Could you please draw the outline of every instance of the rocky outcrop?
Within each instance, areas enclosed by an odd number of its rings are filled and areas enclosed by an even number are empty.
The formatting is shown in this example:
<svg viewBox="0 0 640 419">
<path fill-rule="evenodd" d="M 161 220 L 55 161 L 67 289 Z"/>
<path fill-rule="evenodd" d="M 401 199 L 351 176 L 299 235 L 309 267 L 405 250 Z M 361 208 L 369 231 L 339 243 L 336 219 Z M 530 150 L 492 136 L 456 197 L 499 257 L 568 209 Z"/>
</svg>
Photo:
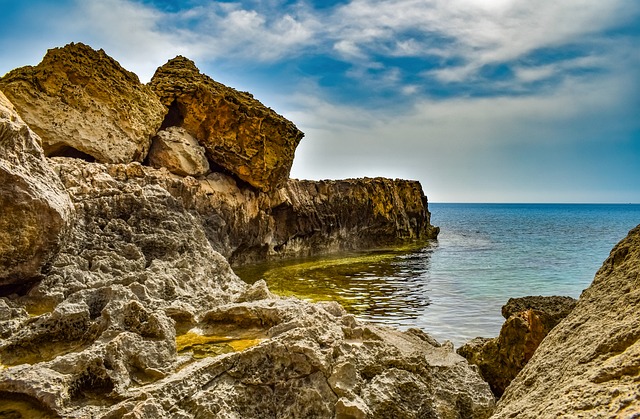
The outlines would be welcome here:
<svg viewBox="0 0 640 419">
<path fill-rule="evenodd" d="M 50 168 L 45 160 L 39 139 L 21 119 L 8 99 L 0 91 L 0 291 L 7 293 L 20 290 L 21 286 L 38 279 L 42 270 L 56 254 L 66 238 L 73 209 L 71 202 L 58 177 Z"/>
<path fill-rule="evenodd" d="M 640 322 L 637 317 L 640 304 L 640 225 L 624 239 L 618 243 L 597 273 L 591 286 L 582 293 L 574 310 L 549 333 L 526 366 L 507 389 L 499 403 L 496 418 L 576 417 L 581 418 L 602 418 L 606 417 L 629 418 L 637 417 L 640 410 Z"/>
<path fill-rule="evenodd" d="M 340 251 L 397 245 L 404 242 L 420 241 L 436 237 L 438 230 L 429 223 L 430 216 L 420 184 L 414 181 L 392 180 L 382 178 L 319 182 L 291 180 L 282 188 L 272 194 L 262 193 L 237 182 L 232 177 L 219 173 L 213 173 L 201 178 L 176 176 L 164 171 L 138 165 L 102 165 L 88 164 L 80 160 L 63 159 L 55 163 L 65 180 L 64 172 L 79 170 L 85 171 L 89 181 L 109 176 L 133 186 L 153 186 L 164 190 L 199 219 L 212 246 L 233 264 L 238 264 L 297 256 L 307 256 Z"/>
<path fill-rule="evenodd" d="M 34 67 L 29 66 L 14 70 L 0 79 L 0 88 L 13 103 L 24 120 L 42 139 L 46 156 L 73 156 L 101 162 L 120 163 L 144 160 L 149 147 L 150 140 L 162 123 L 166 110 L 157 97 L 147 86 L 142 85 L 136 75 L 124 69 L 102 50 L 96 51 L 80 42 L 49 50 L 41 63 Z"/>
<path fill-rule="evenodd" d="M 183 57 L 176 57 L 157 70 L 150 83 L 151 88 L 156 92 L 168 109 L 168 114 L 163 124 L 163 128 L 174 126 L 184 127 L 206 149 L 209 159 L 217 165 L 242 180 L 263 191 L 272 191 L 283 185 L 288 179 L 296 148 L 303 135 L 292 123 L 257 101 L 251 94 L 237 91 L 221 84 L 200 73 L 193 62 Z"/>
<path fill-rule="evenodd" d="M 487 418 L 495 403 L 488 386 L 449 343 L 440 345 L 420 330 L 403 332 L 361 323 L 335 303 L 312 304 L 273 296 L 262 281 L 249 287 L 235 276 L 223 257 L 213 250 L 197 217 L 185 209 L 179 195 L 172 195 L 152 173 L 167 179 L 191 180 L 137 164 L 106 165 L 58 157 L 52 161 L 75 205 L 77 219 L 70 240 L 56 256 L 46 277 L 25 295 L 0 298 L 0 360 L 5 367 L 0 373 L 0 411 L 9 401 L 22 401 L 9 407 L 17 414 L 102 418 L 287 417 L 386 417 Z"/>
<path fill-rule="evenodd" d="M 502 315 L 506 319 L 497 338 L 475 338 L 458 349 L 457 353 L 466 358 L 470 363 L 478 366 L 483 377 L 489 384 L 496 397 L 500 397 L 510 383 L 524 367 L 531 358 L 537 348 L 548 333 L 565 317 L 572 311 L 576 304 L 576 300 L 570 297 L 550 296 L 552 297 L 532 296 L 531 297 L 511 298 L 502 308 Z"/>
<path fill-rule="evenodd" d="M 209 171 L 209 163 L 205 155 L 205 151 L 191 135 L 182 128 L 176 127 L 170 127 L 166 129 L 159 131 L 153 139 L 147 159 L 148 164 L 157 168 L 166 168 L 172 173 L 183 176 L 198 176 L 207 174 Z"/>
</svg>

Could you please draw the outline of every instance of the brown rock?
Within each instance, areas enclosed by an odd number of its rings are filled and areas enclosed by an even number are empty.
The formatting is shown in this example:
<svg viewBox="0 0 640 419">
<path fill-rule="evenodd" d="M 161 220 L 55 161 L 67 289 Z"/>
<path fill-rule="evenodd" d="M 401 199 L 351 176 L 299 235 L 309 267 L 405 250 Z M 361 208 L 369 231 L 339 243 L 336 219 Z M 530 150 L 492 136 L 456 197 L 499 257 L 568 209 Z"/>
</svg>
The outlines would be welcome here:
<svg viewBox="0 0 640 419">
<path fill-rule="evenodd" d="M 209 164 L 205 154 L 205 150 L 198 143 L 184 128 L 176 127 L 170 127 L 166 129 L 159 131 L 152 141 L 148 156 L 148 163 L 152 166 L 158 168 L 165 167 L 171 172 L 183 176 L 198 176 L 203 175 L 209 172 Z"/>
<path fill-rule="evenodd" d="M 506 388 L 532 357 L 537 348 L 545 337 L 562 319 L 568 315 L 575 306 L 576 300 L 570 297 L 550 296 L 552 297 L 532 296 L 533 297 L 511 298 L 502 309 L 502 314 L 506 319 L 497 338 L 476 338 L 459 348 L 457 352 L 464 357 L 471 363 L 478 366 L 484 379 L 488 382 L 492 390 L 497 397 L 501 397 Z"/>
<path fill-rule="evenodd" d="M 499 403 L 496 418 L 582 417 L 587 418 L 636 418 L 640 412 L 640 320 L 638 316 L 640 305 L 640 225 L 631 231 L 627 237 L 617 244 L 597 273 L 591 286 L 582 293 L 574 310 L 551 331 L 538 348 L 530 361 L 507 389 Z"/>
<path fill-rule="evenodd" d="M 148 151 L 151 137 L 161 125 L 166 109 L 148 87 L 141 84 L 137 76 L 125 70 L 102 50 L 96 51 L 81 43 L 73 44 L 49 50 L 41 63 L 34 67 L 28 66 L 11 71 L 0 80 L 0 87 L 14 104 L 20 114 L 29 125 L 43 139 L 43 147 L 47 156 L 71 156 L 111 163 L 142 161 Z"/>
<path fill-rule="evenodd" d="M 179 56 L 158 69 L 152 79 L 150 85 L 170 110 L 162 127 L 177 126 L 183 127 L 204 146 L 211 161 L 254 187 L 264 191 L 274 190 L 283 184 L 288 179 L 296 148 L 303 135 L 292 123 L 254 99 L 250 94 L 238 91 L 223 85 L 200 73 L 192 61 Z"/>
<path fill-rule="evenodd" d="M 0 286 L 27 282 L 40 274 L 42 268 L 48 264 L 65 241 L 73 210 L 71 202 L 58 177 L 49 166 L 44 157 L 39 138 L 25 124 L 7 98 L 0 91 Z M 6 288 L 2 294 L 10 292 L 12 288 Z"/>
</svg>

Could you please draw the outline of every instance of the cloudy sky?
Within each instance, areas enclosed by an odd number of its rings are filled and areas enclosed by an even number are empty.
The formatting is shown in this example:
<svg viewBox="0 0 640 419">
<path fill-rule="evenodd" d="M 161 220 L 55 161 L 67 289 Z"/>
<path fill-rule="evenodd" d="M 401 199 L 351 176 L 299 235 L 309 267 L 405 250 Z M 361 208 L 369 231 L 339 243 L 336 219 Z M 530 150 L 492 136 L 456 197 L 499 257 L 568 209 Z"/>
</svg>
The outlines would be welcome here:
<svg viewBox="0 0 640 419">
<path fill-rule="evenodd" d="M 77 41 L 101 48 L 147 83 L 156 68 L 178 54 L 194 59 L 202 72 L 227 85 L 247 91 L 294 122 L 306 135 L 296 153 L 292 177 L 313 179 L 376 176 L 419 179 L 432 202 L 640 202 L 640 2 L 636 0 L 330 0 L 177 1 L 169 0 L 0 0 L 0 76 L 15 67 L 37 64 L 49 48 Z"/>
</svg>

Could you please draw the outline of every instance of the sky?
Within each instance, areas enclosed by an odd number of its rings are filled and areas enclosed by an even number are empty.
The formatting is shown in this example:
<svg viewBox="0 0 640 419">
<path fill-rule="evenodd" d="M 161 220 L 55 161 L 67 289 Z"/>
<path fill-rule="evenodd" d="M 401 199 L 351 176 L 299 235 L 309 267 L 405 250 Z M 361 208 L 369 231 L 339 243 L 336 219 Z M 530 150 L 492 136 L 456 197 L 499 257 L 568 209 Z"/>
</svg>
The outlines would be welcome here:
<svg viewBox="0 0 640 419">
<path fill-rule="evenodd" d="M 194 60 L 202 73 L 236 89 L 251 92 L 260 101 L 294 122 L 306 135 L 296 152 L 291 177 L 313 179 L 386 176 L 419 180 L 430 202 L 595 202 L 640 203 L 640 0 L 329 0 L 251 0 L 247 1 L 165 0 L 0 0 L 0 76 L 19 66 L 38 64 L 48 49 L 79 41 L 104 50 L 147 83 L 156 69 L 178 54 Z"/>
</svg>

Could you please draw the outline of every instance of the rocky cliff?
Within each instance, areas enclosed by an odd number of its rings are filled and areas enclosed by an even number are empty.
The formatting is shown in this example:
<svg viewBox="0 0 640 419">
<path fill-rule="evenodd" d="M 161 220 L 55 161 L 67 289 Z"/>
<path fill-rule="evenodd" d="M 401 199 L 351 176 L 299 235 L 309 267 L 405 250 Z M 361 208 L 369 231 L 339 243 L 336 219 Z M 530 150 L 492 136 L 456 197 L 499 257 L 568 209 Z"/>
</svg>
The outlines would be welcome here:
<svg viewBox="0 0 640 419">
<path fill-rule="evenodd" d="M 75 44 L 49 52 L 40 66 L 16 70 L 0 80 L 0 88 L 13 92 L 16 107 L 0 95 L 0 174 L 3 180 L 0 220 L 0 261 L 4 272 L 0 292 L 0 414 L 15 417 L 125 418 L 264 417 L 364 418 L 369 417 L 487 418 L 496 404 L 488 386 L 450 344 L 441 345 L 419 329 L 405 332 L 361 323 L 335 303 L 312 304 L 274 296 L 261 281 L 250 287 L 236 276 L 221 253 L 237 262 L 381 245 L 434 237 L 438 230 L 430 225 L 426 201 L 418 182 L 381 179 L 312 182 L 288 180 L 287 159 L 273 177 L 260 171 L 273 162 L 273 154 L 255 155 L 247 138 L 257 136 L 263 152 L 271 143 L 288 145 L 281 152 L 286 156 L 302 135 L 287 121 L 274 116 L 242 94 L 240 99 L 207 79 L 205 115 L 214 123 L 199 132 L 189 126 L 190 107 L 198 104 L 189 85 L 159 89 L 174 94 L 167 108 L 157 106 L 149 90 L 102 52 Z M 251 163 L 259 166 L 250 179 L 213 159 L 222 147 L 226 158 L 249 150 Z M 209 147 L 213 126 L 221 129 L 222 140 Z M 18 113 L 44 135 L 42 140 L 30 130 Z M 150 137 L 154 137 L 151 156 L 146 156 Z M 88 122 L 95 125 L 96 133 L 87 135 Z M 233 126 L 233 111 L 241 122 Z"/>
<path fill-rule="evenodd" d="M 583 292 L 572 312 L 552 330 L 542 342 L 527 365 L 506 390 L 498 405 L 496 418 L 538 418 L 565 417 L 588 418 L 636 418 L 640 413 L 640 319 L 637 312 L 640 302 L 640 225 L 623 240 L 618 243 L 597 273 L 591 286 Z"/>
<path fill-rule="evenodd" d="M 186 209 L 180 194 L 172 193 L 161 184 L 178 178 L 166 172 L 134 164 L 106 165 L 59 157 L 49 161 L 76 209 L 70 235 L 53 258 L 42 278 L 26 291 L 0 296 L 0 412 L 17 417 L 122 418 L 268 417 L 301 418 L 433 417 L 438 418 L 487 418 L 495 403 L 488 386 L 450 344 L 440 345 L 421 330 L 403 332 L 361 323 L 335 303 L 314 304 L 273 296 L 262 281 L 249 287 L 235 276 L 225 259 L 213 249 L 197 214 Z"/>
</svg>

